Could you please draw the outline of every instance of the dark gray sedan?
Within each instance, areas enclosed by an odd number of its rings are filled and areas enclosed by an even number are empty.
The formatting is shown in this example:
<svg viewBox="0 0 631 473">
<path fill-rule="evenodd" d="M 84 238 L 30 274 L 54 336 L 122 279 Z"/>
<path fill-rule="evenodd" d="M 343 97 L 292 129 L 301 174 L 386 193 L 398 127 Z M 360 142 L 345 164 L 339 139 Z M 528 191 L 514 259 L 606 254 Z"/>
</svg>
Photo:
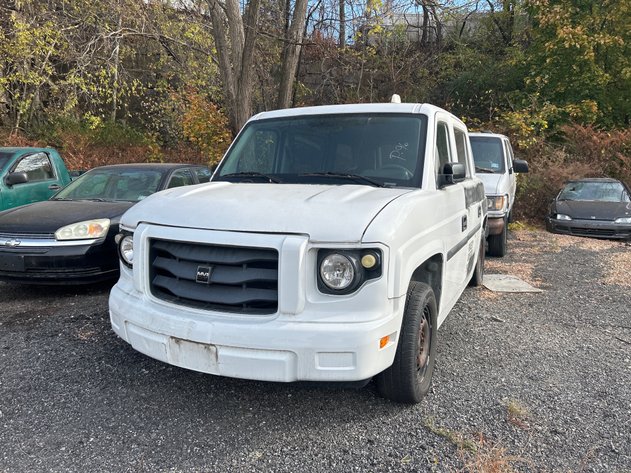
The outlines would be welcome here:
<svg viewBox="0 0 631 473">
<path fill-rule="evenodd" d="M 187 164 L 122 164 L 95 168 L 73 181 L 47 201 L 31 204 L 0 212 L 0 280 L 24 283 L 51 284 L 62 283 L 89 283 L 117 277 L 119 269 L 117 247 L 114 240 L 122 214 L 137 202 L 158 191 L 174 187 L 207 182 L 211 175 L 207 167 Z"/>
<path fill-rule="evenodd" d="M 631 239 L 631 191 L 623 182 L 608 178 L 591 178 L 568 181 L 556 198 L 552 201 L 547 219 L 547 229 L 552 232 L 581 236 L 605 238 Z"/>
</svg>

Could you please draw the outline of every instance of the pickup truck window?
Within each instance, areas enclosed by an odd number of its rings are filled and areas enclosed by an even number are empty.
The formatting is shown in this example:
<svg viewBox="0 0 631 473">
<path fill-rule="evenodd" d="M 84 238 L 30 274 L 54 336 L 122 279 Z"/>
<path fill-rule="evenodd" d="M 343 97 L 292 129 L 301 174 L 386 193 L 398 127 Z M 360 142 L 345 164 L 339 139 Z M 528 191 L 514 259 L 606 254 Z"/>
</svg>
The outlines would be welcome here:
<svg viewBox="0 0 631 473">
<path fill-rule="evenodd" d="M 470 137 L 470 141 L 477 172 L 504 173 L 504 158 L 502 145 L 502 141 L 495 137 L 488 137 L 490 138 L 475 136 L 477 137 Z"/>
<path fill-rule="evenodd" d="M 11 156 L 11 154 L 4 153 L 0 153 L 0 170 L 2 170 L 10 158 Z"/>
<path fill-rule="evenodd" d="M 421 181 L 426 134 L 427 117 L 423 115 L 373 114 L 346 114 L 342 115 L 317 115 L 253 121 L 248 124 L 226 156 L 214 179 L 236 182 L 262 182 L 320 184 L 360 184 L 391 187 L 419 187 Z"/>
<path fill-rule="evenodd" d="M 20 160 L 14 168 L 13 172 L 26 172 L 28 177 L 29 182 L 36 182 L 55 178 L 52 165 L 47 154 L 43 153 L 38 153 L 24 157 Z"/>
</svg>

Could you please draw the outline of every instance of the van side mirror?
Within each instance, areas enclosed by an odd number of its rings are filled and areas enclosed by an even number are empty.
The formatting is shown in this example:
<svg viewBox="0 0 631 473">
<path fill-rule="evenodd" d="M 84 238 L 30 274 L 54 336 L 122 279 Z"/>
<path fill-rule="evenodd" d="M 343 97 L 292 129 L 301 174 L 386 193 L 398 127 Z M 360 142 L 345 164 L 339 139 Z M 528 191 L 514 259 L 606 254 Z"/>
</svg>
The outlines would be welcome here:
<svg viewBox="0 0 631 473">
<path fill-rule="evenodd" d="M 441 188 L 447 185 L 455 184 L 464 180 L 466 176 L 466 169 L 464 164 L 454 162 L 450 162 L 443 165 L 442 174 L 439 174 L 439 187 Z"/>
<path fill-rule="evenodd" d="M 513 168 L 514 172 L 519 173 L 528 173 L 529 171 L 529 167 L 527 161 L 518 159 L 514 159 L 513 164 Z"/>
<path fill-rule="evenodd" d="M 28 182 L 28 177 L 26 172 L 12 172 L 7 175 L 5 179 L 5 184 L 10 187 L 17 184 L 20 184 Z"/>
</svg>

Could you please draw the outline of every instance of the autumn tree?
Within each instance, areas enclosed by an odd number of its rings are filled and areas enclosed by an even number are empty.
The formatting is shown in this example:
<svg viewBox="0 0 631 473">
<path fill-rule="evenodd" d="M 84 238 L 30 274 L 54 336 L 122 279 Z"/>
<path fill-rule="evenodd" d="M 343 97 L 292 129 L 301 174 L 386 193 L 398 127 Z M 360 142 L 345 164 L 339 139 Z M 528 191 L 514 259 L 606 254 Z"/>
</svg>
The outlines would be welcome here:
<svg viewBox="0 0 631 473">
<path fill-rule="evenodd" d="M 526 52 L 526 56 L 529 72 L 525 80 L 527 90 L 559 108 L 552 119 L 560 122 L 575 121 L 583 123 L 599 123 L 606 126 L 629 125 L 631 118 L 631 2 L 614 0 L 597 0 L 586 2 L 567 0 L 530 0 L 528 4 L 533 23 L 533 42 Z"/>
</svg>

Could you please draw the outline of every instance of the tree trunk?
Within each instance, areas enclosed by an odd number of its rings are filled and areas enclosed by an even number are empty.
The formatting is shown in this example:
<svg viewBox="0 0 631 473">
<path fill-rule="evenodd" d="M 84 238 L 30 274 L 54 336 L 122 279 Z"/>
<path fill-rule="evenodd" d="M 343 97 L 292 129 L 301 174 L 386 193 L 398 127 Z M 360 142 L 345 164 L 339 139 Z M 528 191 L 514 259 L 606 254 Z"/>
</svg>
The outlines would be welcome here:
<svg viewBox="0 0 631 473">
<path fill-rule="evenodd" d="M 278 94 L 277 105 L 278 108 L 287 108 L 291 106 L 293 91 L 304 34 L 306 20 L 307 4 L 307 0 L 296 0 L 290 28 L 287 36 L 282 58 L 282 70 L 281 81 Z"/>
<path fill-rule="evenodd" d="M 209 11 L 213 28 L 212 33 L 216 46 L 225 97 L 233 133 L 238 132 L 252 114 L 253 61 L 256 39 L 258 33 L 257 28 L 261 0 L 250 0 L 245 9 L 245 15 L 241 15 L 239 0 L 227 0 L 223 3 L 216 0 L 208 0 Z"/>
<path fill-rule="evenodd" d="M 346 20 L 345 9 L 346 5 L 345 4 L 345 0 L 339 0 L 339 21 L 340 25 L 339 30 L 339 44 L 340 48 L 344 48 L 346 44 Z"/>
</svg>

